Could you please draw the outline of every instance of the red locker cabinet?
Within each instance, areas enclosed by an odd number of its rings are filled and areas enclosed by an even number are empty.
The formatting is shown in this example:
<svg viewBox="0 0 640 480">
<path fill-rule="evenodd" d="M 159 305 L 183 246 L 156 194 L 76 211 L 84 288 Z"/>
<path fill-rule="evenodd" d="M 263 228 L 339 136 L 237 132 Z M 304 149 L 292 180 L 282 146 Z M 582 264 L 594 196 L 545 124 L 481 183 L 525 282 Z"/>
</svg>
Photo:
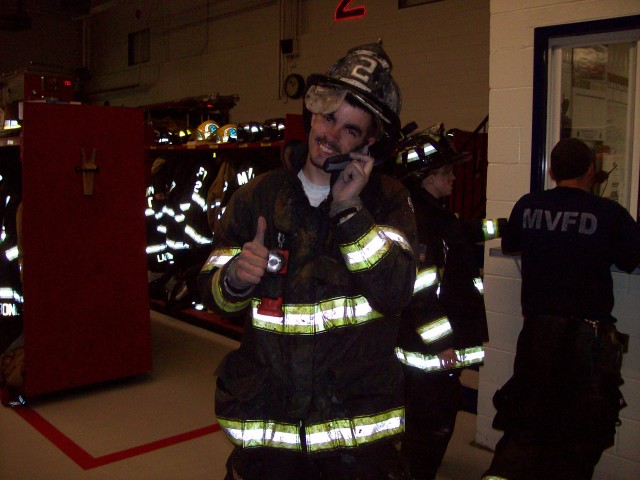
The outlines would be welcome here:
<svg viewBox="0 0 640 480">
<path fill-rule="evenodd" d="M 24 393 L 26 397 L 127 377 L 150 371 L 152 363 L 150 321 L 146 273 L 144 205 L 143 111 L 131 108 L 60 104 L 25 103 L 22 147 L 22 211 L 25 374 Z M 93 192 L 85 191 L 85 185 L 89 186 L 93 176 Z"/>
</svg>

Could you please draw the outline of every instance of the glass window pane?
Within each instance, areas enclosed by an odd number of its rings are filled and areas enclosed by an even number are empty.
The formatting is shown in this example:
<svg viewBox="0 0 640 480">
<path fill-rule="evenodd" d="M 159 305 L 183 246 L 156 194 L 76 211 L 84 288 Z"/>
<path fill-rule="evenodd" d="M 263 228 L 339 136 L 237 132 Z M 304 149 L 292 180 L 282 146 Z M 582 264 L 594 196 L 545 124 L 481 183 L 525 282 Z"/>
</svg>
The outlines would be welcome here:
<svg viewBox="0 0 640 480">
<path fill-rule="evenodd" d="M 637 177 L 634 173 L 639 167 L 633 160 L 632 150 L 634 133 L 634 117 L 637 41 L 627 41 L 618 43 L 597 43 L 575 46 L 556 46 L 551 56 L 561 59 L 551 64 L 560 70 L 554 74 L 560 78 L 555 83 L 557 90 L 551 97 L 550 111 L 558 118 L 549 119 L 552 127 L 548 148 L 552 147 L 560 138 L 571 137 L 579 138 L 593 148 L 597 159 L 596 172 L 600 172 L 601 181 L 594 186 L 594 193 L 618 202 L 635 213 L 637 201 Z M 552 184 L 548 178 L 546 184 Z"/>
</svg>

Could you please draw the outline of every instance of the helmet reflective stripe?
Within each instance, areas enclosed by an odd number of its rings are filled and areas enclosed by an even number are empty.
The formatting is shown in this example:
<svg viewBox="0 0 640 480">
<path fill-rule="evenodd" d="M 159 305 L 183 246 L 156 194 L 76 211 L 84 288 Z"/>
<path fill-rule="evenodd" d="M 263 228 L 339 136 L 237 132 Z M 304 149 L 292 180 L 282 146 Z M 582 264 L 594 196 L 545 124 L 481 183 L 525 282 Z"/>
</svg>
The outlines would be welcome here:
<svg viewBox="0 0 640 480">
<path fill-rule="evenodd" d="M 438 280 L 437 267 L 429 267 L 418 272 L 414 286 L 413 294 L 419 293 L 419 292 L 437 284 Z"/>
<path fill-rule="evenodd" d="M 230 313 L 237 313 L 244 309 L 250 304 L 251 300 L 249 297 L 236 302 L 230 300 L 225 297 L 222 292 L 222 288 L 221 270 L 217 270 L 214 275 L 211 288 L 212 295 L 215 302 L 221 310 Z"/>
<path fill-rule="evenodd" d="M 404 431 L 404 408 L 399 408 L 375 415 L 348 419 L 337 419 L 305 427 L 305 442 L 308 452 L 321 452 L 350 447 L 354 447 L 399 434 Z M 239 421 L 218 417 L 218 421 L 233 444 L 246 448 L 251 447 L 264 447 L 279 448 L 297 451 L 302 451 L 302 443 L 298 425 L 268 421 Z"/>
<path fill-rule="evenodd" d="M 278 317 L 259 314 L 257 310 L 259 299 L 253 299 L 252 325 L 256 328 L 283 334 L 309 335 L 338 328 L 362 324 L 382 317 L 382 314 L 372 309 L 365 297 L 361 296 L 347 297 L 333 299 L 309 305 L 291 304 L 284 304 L 282 308 L 284 313 L 284 317 Z"/>
<path fill-rule="evenodd" d="M 374 266 L 384 257 L 391 247 L 391 242 L 397 243 L 404 249 L 410 248 L 408 243 L 404 237 L 396 231 L 389 229 L 378 228 L 374 227 L 368 232 L 354 243 L 340 245 L 340 249 L 350 271 L 355 272 L 365 270 Z"/>
<path fill-rule="evenodd" d="M 398 359 L 404 364 L 427 372 L 441 370 L 446 370 L 452 367 L 446 368 L 441 366 L 440 361 L 437 355 L 427 355 L 417 352 L 412 352 L 406 351 L 396 346 L 395 352 Z M 456 349 L 455 352 L 458 360 L 452 368 L 460 368 L 476 364 L 481 364 L 484 360 L 484 348 L 480 346 L 478 347 L 472 347 L 460 350 Z"/>
<path fill-rule="evenodd" d="M 212 252 L 204 265 L 201 270 L 202 273 L 210 271 L 215 268 L 219 268 L 223 266 L 230 261 L 230 260 L 241 252 L 241 248 L 226 248 L 216 249 Z"/>
<path fill-rule="evenodd" d="M 485 219 L 482 226 L 485 240 L 489 240 L 493 239 L 498 238 L 500 234 L 498 227 L 498 222 L 494 219 Z"/>
<path fill-rule="evenodd" d="M 453 333 L 452 328 L 447 317 L 443 315 L 443 317 L 424 325 L 418 328 L 417 331 L 424 343 L 428 344 L 439 340 Z"/>
<path fill-rule="evenodd" d="M 423 153 L 424 153 L 424 157 L 418 154 L 417 150 L 409 150 L 406 157 L 406 163 L 409 164 L 415 161 L 423 160 L 421 159 L 433 154 L 436 153 L 436 148 L 430 144 L 425 144 L 427 145 L 416 147 L 417 148 L 421 148 Z"/>
<path fill-rule="evenodd" d="M 481 295 L 485 294 L 484 293 L 484 290 L 483 281 L 481 277 L 477 277 L 473 279 L 474 285 Z"/>
</svg>

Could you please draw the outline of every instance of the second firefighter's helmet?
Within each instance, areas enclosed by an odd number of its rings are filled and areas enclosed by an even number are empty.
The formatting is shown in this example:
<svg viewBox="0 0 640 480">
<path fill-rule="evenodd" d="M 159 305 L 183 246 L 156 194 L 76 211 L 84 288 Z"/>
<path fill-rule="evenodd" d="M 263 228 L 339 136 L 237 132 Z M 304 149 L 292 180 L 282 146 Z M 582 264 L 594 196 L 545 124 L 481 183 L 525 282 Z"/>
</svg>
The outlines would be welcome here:
<svg viewBox="0 0 640 480">
<path fill-rule="evenodd" d="M 470 158 L 468 154 L 456 152 L 450 138 L 453 134 L 445 130 L 444 125 L 440 123 L 420 132 L 405 137 L 398 145 L 396 149 L 396 166 L 400 167 L 404 174 L 416 177 L 426 177 L 429 173 L 446 165 L 453 165 L 466 160 Z"/>
</svg>

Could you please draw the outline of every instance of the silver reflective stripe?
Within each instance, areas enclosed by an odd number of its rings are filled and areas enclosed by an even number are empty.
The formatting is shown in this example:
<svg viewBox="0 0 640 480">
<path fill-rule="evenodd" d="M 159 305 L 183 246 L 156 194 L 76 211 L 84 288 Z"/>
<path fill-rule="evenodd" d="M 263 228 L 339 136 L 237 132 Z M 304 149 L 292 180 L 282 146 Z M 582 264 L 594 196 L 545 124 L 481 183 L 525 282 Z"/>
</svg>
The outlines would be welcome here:
<svg viewBox="0 0 640 480">
<path fill-rule="evenodd" d="M 398 408 L 375 415 L 359 417 L 351 419 L 338 419 L 305 427 L 305 443 L 309 452 L 320 452 L 363 445 L 384 438 L 397 435 L 404 431 L 404 408 Z M 268 421 L 237 421 L 218 417 L 218 422 L 228 436 L 232 443 L 244 447 L 269 447 L 300 451 L 302 447 L 298 425 Z"/>
<path fill-rule="evenodd" d="M 5 257 L 6 257 L 8 261 L 12 261 L 19 257 L 19 250 L 17 246 L 15 246 L 10 248 L 5 251 Z"/>
<path fill-rule="evenodd" d="M 212 252 L 200 272 L 207 272 L 216 268 L 220 268 L 231 260 L 235 256 L 241 252 L 241 248 L 225 248 L 221 249 L 217 249 Z"/>
<path fill-rule="evenodd" d="M 211 286 L 211 292 L 216 305 L 222 310 L 229 313 L 236 313 L 248 307 L 251 302 L 251 298 L 244 298 L 238 301 L 232 301 L 224 296 L 222 292 L 223 284 L 221 277 L 221 271 L 219 268 L 214 275 Z"/>
<path fill-rule="evenodd" d="M 411 250 L 410 245 L 400 232 L 389 227 L 374 227 L 354 243 L 340 245 L 340 249 L 346 262 L 348 269 L 353 272 L 365 270 L 375 266 L 386 254 L 390 250 L 393 243 L 398 244 L 401 248 Z"/>
<path fill-rule="evenodd" d="M 458 360 L 453 367 L 445 368 L 441 366 L 439 358 L 435 355 L 428 355 L 417 352 L 412 352 L 404 350 L 398 347 L 395 350 L 397 358 L 404 364 L 428 372 L 442 370 L 446 370 L 452 368 L 460 368 L 477 364 L 481 364 L 484 360 L 484 349 L 481 347 L 472 347 L 455 351 Z"/>
<path fill-rule="evenodd" d="M 18 303 L 23 303 L 23 298 L 18 292 L 14 290 L 9 287 L 2 287 L 4 288 L 0 288 L 0 299 L 5 300 L 12 300 Z"/>
<path fill-rule="evenodd" d="M 344 297 L 323 301 L 316 304 L 286 304 L 282 306 L 284 316 L 271 316 L 258 313 L 259 299 L 252 299 L 252 325 L 256 328 L 284 334 L 309 335 L 342 327 L 362 324 L 382 317 L 382 314 L 372 309 L 366 298 L 362 296 Z"/>
<path fill-rule="evenodd" d="M 148 245 L 146 248 L 146 253 L 149 254 L 153 254 L 161 252 L 166 250 L 167 248 L 166 244 L 158 244 L 154 245 Z"/>
<path fill-rule="evenodd" d="M 183 242 L 168 239 L 167 238 L 166 243 L 168 247 L 173 249 L 174 250 L 179 250 L 188 249 L 191 247 L 187 244 Z"/>
<path fill-rule="evenodd" d="M 307 449 L 311 452 L 316 452 L 348 447 L 354 447 L 384 438 L 402 433 L 404 429 L 404 409 L 399 408 L 373 416 L 337 420 L 323 424 L 313 425 L 306 428 L 306 441 Z"/>
<path fill-rule="evenodd" d="M 474 285 L 480 294 L 482 295 L 484 294 L 484 290 L 483 281 L 481 277 L 477 277 L 473 279 L 473 281 Z"/>
<path fill-rule="evenodd" d="M 426 269 L 425 269 L 418 272 L 414 286 L 413 295 L 432 286 L 437 285 L 438 281 L 437 267 L 431 267 Z"/>
<path fill-rule="evenodd" d="M 293 424 L 280 423 L 268 421 L 235 421 L 219 417 L 217 417 L 218 422 L 234 445 L 245 447 L 263 447 L 282 448 L 291 450 L 300 451 L 301 447 L 298 426 Z"/>
<path fill-rule="evenodd" d="M 485 240 L 489 240 L 494 239 L 499 237 L 500 235 L 498 227 L 498 222 L 494 219 L 484 219 L 483 222 L 482 227 Z"/>
<path fill-rule="evenodd" d="M 206 199 L 204 198 L 200 195 L 198 193 L 194 192 L 191 198 L 195 204 L 196 203 L 203 211 L 206 211 L 207 207 Z"/>
<path fill-rule="evenodd" d="M 204 236 L 199 234 L 193 227 L 187 225 L 184 230 L 187 235 L 191 238 L 197 243 L 201 245 L 207 245 L 213 243 L 213 238 Z"/>
<path fill-rule="evenodd" d="M 384 234 L 386 236 L 406 250 L 412 250 L 411 246 L 402 233 L 396 229 L 388 226 L 380 225 L 379 228 Z"/>
<path fill-rule="evenodd" d="M 418 328 L 417 331 L 424 343 L 428 344 L 439 340 L 453 333 L 448 317 L 443 316 Z"/>
</svg>

